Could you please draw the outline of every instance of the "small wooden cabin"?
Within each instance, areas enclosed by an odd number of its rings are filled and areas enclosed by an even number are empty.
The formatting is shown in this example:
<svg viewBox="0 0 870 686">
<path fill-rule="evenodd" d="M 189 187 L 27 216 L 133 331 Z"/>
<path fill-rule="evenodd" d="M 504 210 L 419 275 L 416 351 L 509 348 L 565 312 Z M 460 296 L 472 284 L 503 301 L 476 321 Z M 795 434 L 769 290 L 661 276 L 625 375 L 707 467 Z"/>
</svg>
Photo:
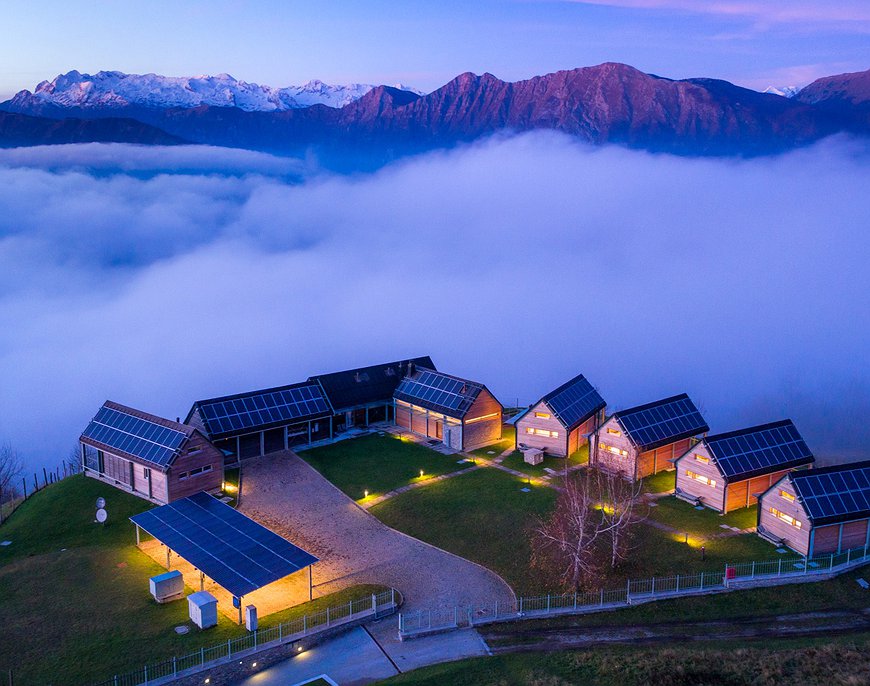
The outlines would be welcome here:
<svg viewBox="0 0 870 686">
<path fill-rule="evenodd" d="M 499 402 L 483 384 L 453 376 L 435 370 L 412 365 L 407 376 L 403 378 L 394 395 L 396 424 L 418 434 L 442 441 L 446 445 L 458 451 L 472 450 L 499 441 L 502 434 L 503 408 Z"/>
<path fill-rule="evenodd" d="M 587 442 L 587 436 L 597 428 L 603 418 L 606 403 L 586 378 L 580 374 L 543 397 L 526 410 L 514 421 L 516 428 L 516 446 L 518 450 L 524 447 L 542 449 L 547 455 L 565 457 L 575 452 Z"/>
<path fill-rule="evenodd" d="M 596 431 L 593 439 L 592 462 L 604 470 L 621 473 L 634 480 L 673 468 L 673 461 L 698 442 L 698 437 L 709 431 L 709 427 L 686 393 L 643 405 L 616 412 Z"/>
<path fill-rule="evenodd" d="M 870 460 L 818 469 L 793 471 L 782 477 L 759 497 L 758 532 L 760 536 L 778 545 L 785 545 L 807 557 L 866 548 L 870 543 Z"/>
<path fill-rule="evenodd" d="M 436 369 L 430 357 L 426 356 L 404 361 L 399 361 L 309 377 L 309 381 L 319 384 L 333 409 L 332 428 L 333 434 L 355 427 L 364 427 L 378 422 L 393 421 L 393 394 L 409 368 L 413 366 Z"/>
<path fill-rule="evenodd" d="M 701 504 L 723 513 L 748 506 L 756 502 L 758 495 L 764 492 L 791 470 L 812 464 L 815 458 L 790 419 L 706 437 L 676 460 L 676 495 L 683 499 Z"/>
<path fill-rule="evenodd" d="M 85 474 L 156 503 L 165 504 L 198 492 L 220 489 L 224 479 L 224 462 L 222 453 L 212 445 L 202 433 L 191 426 L 172 421 L 106 400 L 80 437 L 82 466 Z"/>
<path fill-rule="evenodd" d="M 242 459 L 255 457 L 295 447 L 308 445 L 318 440 L 329 439 L 332 435 L 331 423 L 334 412 L 320 385 L 314 382 L 304 382 L 279 387 L 196 401 L 184 421 L 195 427 L 211 440 L 225 455 L 227 464 L 233 464 Z"/>
</svg>

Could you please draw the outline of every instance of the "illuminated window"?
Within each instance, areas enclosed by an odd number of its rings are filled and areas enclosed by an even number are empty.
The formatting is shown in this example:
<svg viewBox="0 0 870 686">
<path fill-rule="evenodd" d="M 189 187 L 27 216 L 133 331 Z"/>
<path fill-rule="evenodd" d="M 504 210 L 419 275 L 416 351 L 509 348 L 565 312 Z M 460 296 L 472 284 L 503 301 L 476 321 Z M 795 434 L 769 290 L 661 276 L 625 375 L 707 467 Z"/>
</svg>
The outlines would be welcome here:
<svg viewBox="0 0 870 686">
<path fill-rule="evenodd" d="M 626 456 L 628 455 L 627 451 L 614 446 L 603 443 L 599 444 L 600 449 L 604 450 L 612 454 L 622 456 Z"/>
<path fill-rule="evenodd" d="M 784 513 L 773 507 L 769 508 L 770 513 L 777 517 L 779 519 L 787 523 L 796 528 L 800 529 L 802 525 L 801 522 L 790 515 Z"/>
<path fill-rule="evenodd" d="M 615 435 L 617 436 L 621 436 L 621 432 L 617 429 L 608 427 L 607 432 L 609 434 Z"/>
<path fill-rule="evenodd" d="M 702 455 L 698 454 L 694 454 L 694 459 L 699 462 L 705 464 L 709 464 L 709 457 Z"/>
<path fill-rule="evenodd" d="M 468 424 L 495 418 L 499 416 L 499 413 L 491 413 L 486 415 L 480 416 L 465 420 L 465 423 Z"/>
<path fill-rule="evenodd" d="M 527 427 L 526 430 L 525 430 L 527 434 L 533 434 L 535 433 L 535 429 L 531 427 Z"/>
<path fill-rule="evenodd" d="M 546 419 L 550 419 L 551 415 L 549 413 L 541 412 L 535 412 L 534 415 L 537 418 Z"/>
<path fill-rule="evenodd" d="M 694 472 L 690 470 L 686 470 L 686 475 L 690 478 L 711 487 L 716 487 L 716 481 L 708 477 Z"/>
<path fill-rule="evenodd" d="M 529 427 L 526 429 L 526 433 L 545 437 L 558 438 L 559 434 L 557 431 L 551 431 L 543 429 Z"/>
<path fill-rule="evenodd" d="M 795 495 L 791 493 L 784 490 L 780 489 L 779 494 L 782 498 L 790 502 L 794 502 L 795 500 Z"/>
</svg>

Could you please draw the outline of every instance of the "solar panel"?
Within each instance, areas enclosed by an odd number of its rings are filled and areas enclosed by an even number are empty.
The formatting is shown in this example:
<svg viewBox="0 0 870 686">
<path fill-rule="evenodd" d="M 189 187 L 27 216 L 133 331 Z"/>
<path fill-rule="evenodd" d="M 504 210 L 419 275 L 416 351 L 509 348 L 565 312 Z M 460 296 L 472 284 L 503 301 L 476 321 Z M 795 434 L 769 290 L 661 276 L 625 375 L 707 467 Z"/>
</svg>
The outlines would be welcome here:
<svg viewBox="0 0 870 686">
<path fill-rule="evenodd" d="M 633 442 L 643 450 L 649 450 L 706 432 L 709 428 L 699 411 L 685 393 L 668 399 L 618 412 L 615 414 L 620 424 Z"/>
<path fill-rule="evenodd" d="M 746 478 L 754 472 L 764 473 L 812 462 L 814 458 L 808 447 L 791 421 L 785 421 L 706 438 L 706 442 L 725 478 L 733 478 L 739 476 Z"/>
<path fill-rule="evenodd" d="M 128 454 L 161 467 L 166 466 L 171 460 L 187 437 L 185 433 L 162 425 L 103 405 L 84 431 L 83 436 L 111 448 Z"/>
<path fill-rule="evenodd" d="M 194 495 L 133 516 L 132 521 L 235 596 L 240 597 L 300 570 L 318 561 L 314 556 L 206 493 L 199 493 Z"/>
<path fill-rule="evenodd" d="M 792 483 L 807 513 L 816 525 L 841 520 L 856 518 L 870 514 L 870 463 L 865 462 L 852 465 L 840 466 L 828 469 L 802 471 L 791 475 Z"/>
<path fill-rule="evenodd" d="M 583 423 L 607 404 L 582 374 L 574 379 L 550 394 L 543 399 L 563 425 L 570 431 Z"/>
<path fill-rule="evenodd" d="M 331 414 L 331 408 L 318 385 L 311 384 L 256 392 L 239 396 L 197 402 L 201 418 L 210 436 L 220 435 L 247 430 L 254 430 L 271 425 L 307 419 Z"/>
<path fill-rule="evenodd" d="M 438 372 L 422 369 L 413 376 L 404 378 L 395 392 L 394 397 L 412 403 L 452 416 L 460 417 L 465 415 L 474 402 L 481 389 L 479 384 L 447 376 Z"/>
</svg>

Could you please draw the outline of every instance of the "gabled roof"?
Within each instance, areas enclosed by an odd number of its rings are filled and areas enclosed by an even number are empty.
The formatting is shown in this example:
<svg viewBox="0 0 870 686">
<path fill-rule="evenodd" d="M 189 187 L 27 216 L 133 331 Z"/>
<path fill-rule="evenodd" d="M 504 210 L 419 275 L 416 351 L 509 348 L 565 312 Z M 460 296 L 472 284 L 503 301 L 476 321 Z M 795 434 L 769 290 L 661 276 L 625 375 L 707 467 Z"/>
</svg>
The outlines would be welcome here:
<svg viewBox="0 0 870 686">
<path fill-rule="evenodd" d="M 579 374 L 570 380 L 544 396 L 537 402 L 544 402 L 552 411 L 554 415 L 565 428 L 569 432 L 582 424 L 606 406 L 606 402 L 583 375 Z"/>
<path fill-rule="evenodd" d="M 416 368 L 412 374 L 403 378 L 393 397 L 457 419 L 463 419 L 485 386 L 479 383 L 426 368 Z"/>
<path fill-rule="evenodd" d="M 641 451 L 650 450 L 707 432 L 710 428 L 688 395 L 684 393 L 661 400 L 616 412 L 613 416 L 622 428 L 628 438 Z"/>
<path fill-rule="evenodd" d="M 190 421 L 194 413 L 198 413 L 208 437 L 213 440 L 282 426 L 293 423 L 327 417 L 334 413 L 319 384 L 310 381 L 233 395 L 195 401 L 185 421 Z"/>
<path fill-rule="evenodd" d="M 409 364 L 430 369 L 436 369 L 429 355 L 402 361 L 398 361 L 309 377 L 309 381 L 318 382 L 321 386 L 335 411 L 339 412 L 345 409 L 374 402 L 390 400 L 408 369 Z"/>
<path fill-rule="evenodd" d="M 194 427 L 179 423 L 107 400 L 88 425 L 80 438 L 81 442 L 96 448 L 139 462 L 146 463 L 164 471 L 169 467 L 194 431 Z"/>
<path fill-rule="evenodd" d="M 792 472 L 789 476 L 798 498 L 811 521 L 817 526 L 870 517 L 870 461 Z"/>
<path fill-rule="evenodd" d="M 726 482 L 740 481 L 757 476 L 793 468 L 813 463 L 814 457 L 791 420 L 783 420 L 776 422 L 706 437 L 702 441 L 717 465 Z"/>
</svg>

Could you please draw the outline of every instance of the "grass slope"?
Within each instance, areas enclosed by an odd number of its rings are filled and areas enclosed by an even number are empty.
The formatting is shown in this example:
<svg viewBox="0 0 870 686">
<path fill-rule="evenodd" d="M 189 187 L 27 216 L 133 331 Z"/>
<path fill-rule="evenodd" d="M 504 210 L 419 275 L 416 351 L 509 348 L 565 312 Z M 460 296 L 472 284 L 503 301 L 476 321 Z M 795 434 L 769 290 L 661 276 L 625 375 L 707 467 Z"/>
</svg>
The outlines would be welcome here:
<svg viewBox="0 0 870 686">
<path fill-rule="evenodd" d="M 420 480 L 419 471 L 423 470 L 426 477 L 449 473 L 470 465 L 457 463 L 459 456 L 447 456 L 415 443 L 390 435 L 372 435 L 340 441 L 333 444 L 299 452 L 301 457 L 350 497 L 357 500 L 363 498 L 366 489 L 371 497 Z"/>
<path fill-rule="evenodd" d="M 89 683 L 140 667 L 145 663 L 187 653 L 245 634 L 244 628 L 221 616 L 219 626 L 202 632 L 194 627 L 188 635 L 176 635 L 174 627 L 188 622 L 186 600 L 158 606 L 148 593 L 148 578 L 165 570 L 136 548 L 134 529 L 127 517 L 152 506 L 147 502 L 81 475 L 48 487 L 23 505 L 0 529 L 0 540 L 13 540 L 13 545 L 0 549 L 0 675 L 12 670 L 16 684 Z M 260 619 L 263 628 L 384 589 L 377 586 L 356 587 Z M 94 502 L 99 494 L 106 498 L 110 520 L 105 527 L 93 523 Z"/>
</svg>

